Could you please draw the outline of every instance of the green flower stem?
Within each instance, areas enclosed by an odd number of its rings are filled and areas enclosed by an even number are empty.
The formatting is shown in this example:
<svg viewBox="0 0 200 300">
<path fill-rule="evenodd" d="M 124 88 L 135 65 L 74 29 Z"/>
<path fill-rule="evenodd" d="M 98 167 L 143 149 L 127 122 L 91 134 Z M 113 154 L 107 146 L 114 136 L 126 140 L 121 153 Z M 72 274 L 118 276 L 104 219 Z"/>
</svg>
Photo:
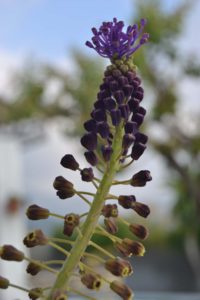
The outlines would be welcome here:
<svg viewBox="0 0 200 300">
<path fill-rule="evenodd" d="M 25 292 L 28 293 L 30 292 L 30 290 L 17 285 L 10 283 L 9 286 L 14 288 Z M 32 295 L 33 293 L 36 297 L 39 296 L 41 297 L 39 298 L 45 299 L 45 297 L 40 295 L 36 292 L 33 292 L 32 290 Z"/>
<path fill-rule="evenodd" d="M 70 288 L 69 290 L 73 293 L 83 297 L 89 300 L 97 300 L 97 299 L 86 295 L 83 293 L 75 289 Z"/>
<path fill-rule="evenodd" d="M 117 241 L 121 242 L 122 241 L 121 238 L 120 238 L 109 233 L 103 228 L 102 229 L 101 225 L 98 225 L 98 229 L 102 231 L 104 235 L 105 235 L 111 239 L 112 241 L 116 242 Z"/>
<path fill-rule="evenodd" d="M 126 225 L 129 226 L 131 224 L 123 218 L 122 217 L 118 217 L 119 221 L 120 221 Z"/>
<path fill-rule="evenodd" d="M 61 266 L 64 262 L 64 260 L 51 260 L 43 262 L 48 265 L 55 264 L 61 264 Z"/>
<path fill-rule="evenodd" d="M 88 212 L 84 213 L 78 216 L 81 218 L 82 218 L 88 215 Z"/>
<path fill-rule="evenodd" d="M 111 253 L 107 251 L 103 248 L 97 244 L 91 241 L 90 240 L 89 245 L 91 245 L 95 248 L 101 252 L 105 255 L 111 258 L 115 258 L 114 257 Z"/>
<path fill-rule="evenodd" d="M 91 205 L 90 201 L 86 200 L 88 199 L 83 196 L 83 195 L 76 191 L 76 194 L 85 202 L 89 205 L 91 206 Z"/>
<path fill-rule="evenodd" d="M 64 219 L 64 216 L 54 213 L 53 214 L 51 211 L 49 215 L 57 218 Z"/>
<path fill-rule="evenodd" d="M 88 192 L 82 191 L 76 191 L 76 193 L 84 195 L 88 195 L 94 197 L 95 195 L 95 193 Z"/>
<path fill-rule="evenodd" d="M 70 255 L 64 264 L 58 275 L 54 285 L 47 299 L 50 300 L 53 292 L 57 289 L 66 289 L 69 280 L 72 273 L 74 269 L 78 264 L 82 256 L 86 249 L 93 234 L 102 210 L 104 203 L 106 197 L 109 192 L 113 180 L 115 175 L 119 168 L 119 162 L 117 159 L 121 151 L 122 140 L 124 131 L 123 127 L 123 123 L 122 121 L 118 127 L 117 126 L 113 144 L 113 152 L 109 163 L 102 179 L 101 183 L 100 183 L 93 201 L 89 212 L 84 224 L 82 231 L 82 236 L 78 236 L 75 243 Z"/>
<path fill-rule="evenodd" d="M 24 259 L 31 263 L 33 263 L 39 266 L 43 269 L 45 269 L 50 272 L 55 274 L 59 273 L 57 271 L 52 268 L 49 267 L 45 265 L 45 263 L 35 260 L 31 259 L 27 257 L 24 257 Z"/>
<path fill-rule="evenodd" d="M 133 158 L 130 162 L 122 166 L 121 166 L 120 170 L 121 170 L 131 165 L 134 161 Z"/>
<path fill-rule="evenodd" d="M 70 252 L 69 252 L 63 248 L 59 246 L 53 242 L 49 241 L 48 244 L 62 253 L 67 256 L 71 255 L 70 254 Z"/>
<path fill-rule="evenodd" d="M 75 242 L 70 240 L 59 238 L 55 238 L 49 237 L 49 240 L 53 242 L 55 242 L 67 244 L 73 245 L 74 243 Z"/>
<path fill-rule="evenodd" d="M 115 185 L 124 184 L 128 184 L 126 185 L 130 184 L 130 180 L 126 180 L 124 181 L 115 181 L 111 184 Z"/>
</svg>

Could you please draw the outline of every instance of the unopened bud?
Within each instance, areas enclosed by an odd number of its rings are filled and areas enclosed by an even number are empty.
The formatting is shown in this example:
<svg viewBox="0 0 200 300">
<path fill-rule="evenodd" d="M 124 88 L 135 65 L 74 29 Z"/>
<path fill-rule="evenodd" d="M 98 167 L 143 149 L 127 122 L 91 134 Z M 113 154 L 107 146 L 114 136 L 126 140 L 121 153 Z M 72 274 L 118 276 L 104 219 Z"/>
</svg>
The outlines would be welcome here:
<svg viewBox="0 0 200 300">
<path fill-rule="evenodd" d="M 150 172 L 151 171 L 145 170 L 141 170 L 141 171 L 137 173 L 134 175 L 133 176 L 130 182 L 131 185 L 134 186 L 145 186 L 147 182 L 152 180 L 152 178 Z"/>
<path fill-rule="evenodd" d="M 144 240 L 148 235 L 148 231 L 146 227 L 142 225 L 136 224 L 130 224 L 129 226 L 129 230 L 136 236 L 139 238 Z"/>
<path fill-rule="evenodd" d="M 135 211 L 141 216 L 145 218 L 150 214 L 150 208 L 146 205 L 142 203 L 136 201 L 136 202 L 133 203 L 132 208 Z"/>
<path fill-rule="evenodd" d="M 34 204 L 34 205 L 29 206 L 26 212 L 27 217 L 31 220 L 35 220 L 46 219 L 49 217 L 49 210 L 47 209 Z"/>
<path fill-rule="evenodd" d="M 28 294 L 29 298 L 33 300 L 36 300 L 43 296 L 43 289 L 41 288 L 34 288 L 30 290 Z"/>
<path fill-rule="evenodd" d="M 117 233 L 118 229 L 116 222 L 114 218 L 105 218 L 104 221 L 105 226 L 107 231 L 108 232 L 114 235 L 115 234 Z"/>
<path fill-rule="evenodd" d="M 81 280 L 82 283 L 89 289 L 99 290 L 101 286 L 102 283 L 101 280 L 100 276 L 97 276 L 93 274 L 88 274 L 90 273 L 82 275 Z"/>
<path fill-rule="evenodd" d="M 113 291 L 117 294 L 124 300 L 131 300 L 133 297 L 133 293 L 131 289 L 127 286 L 121 282 L 116 280 L 114 280 L 114 281 L 110 283 L 110 287 L 112 291 Z"/>
<path fill-rule="evenodd" d="M 133 272 L 131 265 L 129 262 L 123 259 L 119 258 L 114 258 L 116 259 L 111 259 L 107 260 L 105 264 L 105 268 L 113 274 L 113 275 L 118 276 L 126 277 L 132 274 Z"/>
<path fill-rule="evenodd" d="M 66 215 L 64 221 L 64 228 L 63 233 L 68 236 L 71 236 L 73 232 L 75 227 L 79 225 L 80 218 L 79 215 L 71 213 L 71 214 Z"/>
<path fill-rule="evenodd" d="M 9 280 L 1 276 L 0 277 L 0 289 L 7 289 L 8 288 L 10 283 Z"/>
<path fill-rule="evenodd" d="M 25 237 L 23 241 L 24 245 L 25 245 L 29 248 L 34 247 L 39 245 L 43 246 L 41 245 L 47 245 L 48 243 L 48 239 L 43 232 L 39 229 L 36 230 L 31 232 Z"/>
<path fill-rule="evenodd" d="M 91 168 L 85 168 L 83 169 L 82 169 L 80 173 L 81 175 L 82 180 L 87 182 L 91 182 L 94 178 L 94 176 L 93 169 Z"/>
<path fill-rule="evenodd" d="M 63 167 L 76 171 L 79 167 L 79 165 L 77 161 L 75 160 L 74 156 L 70 154 L 66 154 L 61 160 L 60 163 Z"/>
<path fill-rule="evenodd" d="M 134 195 L 130 195 L 128 196 L 124 195 L 120 195 L 118 198 L 118 202 L 123 208 L 128 209 L 132 208 L 133 203 L 137 200 L 136 199 Z"/>
<path fill-rule="evenodd" d="M 4 260 L 11 261 L 15 261 L 19 262 L 23 261 L 24 257 L 24 253 L 21 251 L 20 251 L 11 245 L 5 245 L 1 247 L 0 248 L 0 257 Z"/>
<path fill-rule="evenodd" d="M 132 255 L 132 254 L 128 248 L 122 243 L 117 242 L 115 243 L 115 247 L 123 256 L 127 257 L 131 257 Z"/>
<path fill-rule="evenodd" d="M 57 194 L 60 199 L 64 199 L 69 198 L 73 196 L 74 196 L 75 192 L 73 186 L 73 184 L 69 181 L 64 178 L 65 177 L 59 176 L 55 178 L 53 185 L 56 190 L 57 190 Z"/>
<path fill-rule="evenodd" d="M 107 204 L 106 206 L 105 204 L 102 210 L 102 215 L 107 218 L 111 217 L 115 217 L 114 218 L 118 216 L 118 209 L 116 204 Z"/>
<path fill-rule="evenodd" d="M 31 262 L 32 263 L 29 263 L 26 269 L 26 272 L 32 275 L 33 276 L 37 275 L 42 269 L 41 266 L 40 266 L 35 263 Z"/>
<path fill-rule="evenodd" d="M 144 245 L 139 242 L 133 241 L 127 238 L 124 238 L 122 242 L 123 246 L 127 248 L 130 253 L 135 256 L 144 256 L 145 250 Z"/>
</svg>

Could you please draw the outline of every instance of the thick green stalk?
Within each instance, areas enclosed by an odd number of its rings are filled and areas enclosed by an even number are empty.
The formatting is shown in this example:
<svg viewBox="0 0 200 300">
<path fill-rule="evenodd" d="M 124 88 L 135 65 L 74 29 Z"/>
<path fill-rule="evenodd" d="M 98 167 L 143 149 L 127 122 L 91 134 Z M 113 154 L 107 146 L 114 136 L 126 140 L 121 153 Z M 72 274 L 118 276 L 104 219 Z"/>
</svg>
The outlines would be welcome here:
<svg viewBox="0 0 200 300">
<path fill-rule="evenodd" d="M 82 236 L 78 236 L 72 249 L 70 256 L 66 260 L 61 270 L 58 275 L 54 285 L 47 299 L 47 300 L 51 300 L 53 292 L 58 289 L 66 289 L 67 284 L 74 269 L 78 264 L 85 250 L 86 249 L 93 234 L 102 210 L 104 203 L 106 197 L 109 192 L 112 182 L 117 171 L 119 167 L 119 158 L 121 151 L 122 139 L 124 131 L 123 126 L 123 121 L 118 127 L 117 127 L 113 143 L 113 152 L 107 169 L 100 183 L 93 201 L 89 212 L 83 227 L 82 232 Z"/>
</svg>

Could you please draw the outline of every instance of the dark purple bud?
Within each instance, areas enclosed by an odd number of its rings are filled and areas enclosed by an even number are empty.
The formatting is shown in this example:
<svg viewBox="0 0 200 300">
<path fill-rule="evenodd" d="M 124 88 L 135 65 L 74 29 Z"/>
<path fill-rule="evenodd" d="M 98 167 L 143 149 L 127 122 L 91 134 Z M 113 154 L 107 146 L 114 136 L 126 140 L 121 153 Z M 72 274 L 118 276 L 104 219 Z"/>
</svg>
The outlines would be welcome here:
<svg viewBox="0 0 200 300">
<path fill-rule="evenodd" d="M 106 90 L 108 88 L 107 84 L 104 83 L 99 86 L 99 87 L 101 91 L 104 90 Z"/>
<path fill-rule="evenodd" d="M 114 77 L 113 79 L 113 76 L 105 74 L 104 83 L 106 83 L 109 87 L 109 84 L 112 80 L 113 82 Z M 108 94 L 108 90 L 106 90 L 106 93 Z M 110 94 L 109 95 L 106 96 L 110 96 Z"/>
<path fill-rule="evenodd" d="M 118 209 L 116 204 L 107 204 L 106 206 L 105 204 L 102 210 L 102 215 L 107 218 L 112 217 L 117 217 L 118 215 Z"/>
<path fill-rule="evenodd" d="M 105 110 L 100 109 L 96 109 L 95 111 L 94 109 L 93 117 L 97 122 L 106 121 L 107 117 L 106 119 L 106 114 Z"/>
<path fill-rule="evenodd" d="M 144 93 L 144 90 L 140 85 L 137 90 L 137 92 Z"/>
<path fill-rule="evenodd" d="M 109 125 L 105 122 L 99 122 L 97 125 L 97 131 L 101 136 L 102 138 L 107 139 L 109 136 Z"/>
<path fill-rule="evenodd" d="M 64 221 L 64 225 L 63 234 L 69 236 L 71 236 L 72 235 L 75 228 L 76 227 L 79 225 L 80 218 L 79 215 L 72 213 L 71 214 L 67 214 L 65 217 Z"/>
<path fill-rule="evenodd" d="M 127 123 L 126 121 L 125 128 L 125 133 L 130 134 L 136 135 L 135 134 L 137 133 L 138 129 L 137 123 L 132 121 L 128 121 Z"/>
<path fill-rule="evenodd" d="M 110 113 L 112 121 L 112 123 L 114 126 L 118 126 L 120 124 L 121 118 L 121 113 L 119 109 L 115 109 L 117 110 L 111 110 Z"/>
<path fill-rule="evenodd" d="M 132 149 L 131 156 L 133 160 L 138 160 L 142 154 L 143 154 L 146 148 L 147 147 L 143 144 L 141 143 L 135 143 Z"/>
<path fill-rule="evenodd" d="M 24 260 L 24 253 L 11 245 L 5 245 L 1 247 L 0 248 L 0 255 L 1 259 L 9 261 L 15 261 L 20 262 Z"/>
<path fill-rule="evenodd" d="M 128 102 L 129 108 L 131 112 L 135 112 L 137 109 L 139 105 L 139 100 L 138 100 L 131 98 Z"/>
<path fill-rule="evenodd" d="M 101 109 L 101 110 L 105 108 L 104 105 L 104 101 L 102 100 L 97 100 L 94 104 L 95 109 Z"/>
<path fill-rule="evenodd" d="M 137 214 L 145 218 L 150 214 L 150 208 L 146 205 L 142 203 L 136 201 L 134 204 L 133 202 L 132 209 L 137 212 Z"/>
<path fill-rule="evenodd" d="M 136 224 L 130 224 L 129 226 L 129 230 L 136 236 L 141 239 L 143 239 L 143 240 L 147 238 L 148 234 L 148 231 L 146 227 L 142 225 Z"/>
<path fill-rule="evenodd" d="M 137 123 L 138 125 L 138 127 L 142 124 L 144 119 L 144 115 L 138 113 L 134 113 L 136 114 L 133 114 L 131 121 L 132 119 L 132 121 Z"/>
<path fill-rule="evenodd" d="M 104 104 L 105 108 L 109 111 L 116 108 L 116 104 L 115 100 L 110 97 L 108 97 L 104 99 Z"/>
<path fill-rule="evenodd" d="M 74 156 L 70 154 L 66 154 L 61 160 L 60 163 L 63 167 L 76 171 L 79 167 L 79 165 L 77 161 L 75 160 Z"/>
<path fill-rule="evenodd" d="M 87 150 L 92 151 L 96 149 L 97 145 L 97 135 L 94 133 L 88 133 L 86 134 L 81 138 L 81 142 L 82 146 L 86 148 Z"/>
<path fill-rule="evenodd" d="M 113 96 L 118 104 L 122 104 L 125 98 L 124 92 L 121 90 L 119 90 L 115 92 L 114 91 Z"/>
<path fill-rule="evenodd" d="M 43 289 L 41 288 L 34 288 L 30 290 L 28 294 L 28 295 L 31 300 L 35 300 L 41 298 L 43 295 Z"/>
<path fill-rule="evenodd" d="M 133 86 L 128 84 L 124 86 L 123 85 L 123 90 L 126 97 L 129 98 L 131 95 L 133 91 Z"/>
<path fill-rule="evenodd" d="M 30 263 L 29 263 L 26 269 L 26 272 L 33 276 L 37 275 L 42 269 L 41 266 L 40 266 L 37 264 L 32 262 Z"/>
<path fill-rule="evenodd" d="M 124 300 L 131 300 L 133 295 L 133 293 L 131 289 L 123 283 L 120 281 L 115 280 L 111 282 L 110 285 L 111 290 L 115 292 L 118 295 Z"/>
<path fill-rule="evenodd" d="M 47 219 L 49 216 L 49 210 L 45 208 L 41 207 L 37 205 L 33 205 L 29 206 L 26 212 L 26 214 L 28 218 L 28 219 L 32 220 L 36 220 Z"/>
<path fill-rule="evenodd" d="M 113 258 L 115 259 L 110 259 L 106 261 L 105 266 L 105 268 L 113 274 L 113 275 L 118 276 L 126 277 L 132 274 L 133 272 L 133 270 L 131 264 L 126 260 L 119 258 Z"/>
<path fill-rule="evenodd" d="M 0 289 L 7 289 L 8 288 L 10 284 L 9 280 L 1 276 L 0 277 Z"/>
<path fill-rule="evenodd" d="M 132 71 L 128 71 L 126 75 L 129 81 L 129 83 L 132 83 L 136 76 L 136 72 Z"/>
<path fill-rule="evenodd" d="M 114 92 L 118 89 L 118 82 L 115 80 L 114 80 L 110 82 L 109 85 L 111 91 Z"/>
<path fill-rule="evenodd" d="M 107 232 L 109 232 L 109 233 L 114 235 L 115 234 L 117 233 L 118 229 L 115 219 L 116 218 L 105 218 L 104 221 L 105 227 Z"/>
<path fill-rule="evenodd" d="M 135 136 L 134 136 L 131 134 L 126 134 L 123 136 L 122 147 L 126 149 L 127 149 L 132 145 L 135 140 Z"/>
<path fill-rule="evenodd" d="M 137 84 L 137 88 L 141 83 L 141 79 L 139 77 L 135 77 L 134 80 L 134 84 Z"/>
<path fill-rule="evenodd" d="M 144 107 L 140 106 L 137 108 L 137 113 L 142 114 L 144 117 L 146 114 L 146 109 Z"/>
<path fill-rule="evenodd" d="M 138 99 L 141 103 L 142 99 L 143 101 L 144 93 L 140 92 L 136 92 L 134 96 L 136 98 L 134 99 Z"/>
<path fill-rule="evenodd" d="M 128 195 L 130 196 L 124 195 L 120 195 L 118 198 L 118 202 L 123 208 L 128 209 L 132 208 L 133 204 L 136 200 L 135 196 L 133 195 Z"/>
<path fill-rule="evenodd" d="M 111 146 L 107 145 L 103 145 L 105 146 L 102 146 L 102 153 L 103 157 L 106 162 L 110 160 L 113 150 Z"/>
<path fill-rule="evenodd" d="M 92 181 L 94 179 L 94 175 L 93 170 L 92 168 L 85 168 L 83 169 L 82 169 L 80 173 L 81 175 L 82 180 L 88 182 Z"/>
<path fill-rule="evenodd" d="M 103 100 L 105 98 L 110 96 L 110 92 L 106 89 L 105 90 L 101 90 L 97 95 L 98 100 Z"/>
<path fill-rule="evenodd" d="M 48 239 L 43 232 L 39 229 L 38 229 L 34 231 L 29 233 L 24 239 L 23 241 L 24 245 L 28 247 L 29 248 L 34 247 L 40 245 L 40 246 L 47 245 L 48 243 Z"/>
<path fill-rule="evenodd" d="M 121 76 L 122 74 L 120 70 L 116 69 L 115 68 L 112 72 L 113 77 L 117 78 Z"/>
<path fill-rule="evenodd" d="M 87 121 L 83 124 L 83 125 L 85 129 L 86 130 L 90 132 L 92 131 L 93 132 L 97 131 L 96 130 L 96 121 L 92 119 L 91 119 Z"/>
<path fill-rule="evenodd" d="M 87 151 L 89 152 L 85 152 L 84 154 L 87 161 L 87 162 L 93 166 L 96 166 L 98 163 L 98 159 L 96 155 L 93 151 Z"/>
<path fill-rule="evenodd" d="M 126 121 L 128 119 L 130 114 L 130 110 L 128 104 L 121 104 L 119 107 L 119 109 L 121 113 L 121 117 L 125 119 Z"/>
<path fill-rule="evenodd" d="M 128 84 L 128 79 L 124 76 L 120 76 L 118 79 L 119 85 L 122 87 Z"/>
<path fill-rule="evenodd" d="M 148 136 L 142 133 L 138 132 L 137 132 L 135 136 L 136 138 L 136 143 L 139 143 L 146 144 L 148 140 Z"/>
<path fill-rule="evenodd" d="M 89 289 L 95 290 L 99 290 L 102 284 L 100 276 L 98 276 L 94 274 L 87 273 L 81 276 L 81 282 Z"/>
<path fill-rule="evenodd" d="M 134 186 L 145 186 L 147 182 L 152 180 L 152 175 L 151 177 L 150 171 L 146 170 L 142 170 L 138 172 L 139 173 L 134 174 L 130 182 L 131 185 Z"/>
<path fill-rule="evenodd" d="M 57 190 L 57 194 L 60 199 L 66 199 L 71 197 L 74 196 L 75 192 L 73 186 L 73 184 L 69 181 L 64 178 L 65 177 L 59 176 L 55 178 L 53 185 L 56 190 Z"/>
</svg>

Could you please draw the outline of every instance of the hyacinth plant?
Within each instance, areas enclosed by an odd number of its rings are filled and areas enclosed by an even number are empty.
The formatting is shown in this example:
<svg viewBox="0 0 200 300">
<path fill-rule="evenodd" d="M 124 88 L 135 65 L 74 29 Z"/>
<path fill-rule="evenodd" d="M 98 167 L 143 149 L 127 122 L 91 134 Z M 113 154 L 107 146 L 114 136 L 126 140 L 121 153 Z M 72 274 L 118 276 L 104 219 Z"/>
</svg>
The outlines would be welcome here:
<svg viewBox="0 0 200 300">
<path fill-rule="evenodd" d="M 112 22 L 103 22 L 99 29 L 92 28 L 93 36 L 91 40 L 86 42 L 87 46 L 95 50 L 100 56 L 110 59 L 111 64 L 107 67 L 89 120 L 84 123 L 85 133 L 81 139 L 81 144 L 87 150 L 84 154 L 86 160 L 92 167 L 82 168 L 72 154 L 66 154 L 61 160 L 61 165 L 65 168 L 79 172 L 82 180 L 94 186 L 95 192 L 85 192 L 77 190 L 73 183 L 61 176 L 56 177 L 53 185 L 59 198 L 66 199 L 76 195 L 88 204 L 88 212 L 81 215 L 74 212 L 62 216 L 50 211 L 46 208 L 35 205 L 29 206 L 26 213 L 28 218 L 32 220 L 48 219 L 50 217 L 59 217 L 63 223 L 63 232 L 67 239 L 53 238 L 46 236 L 42 230 L 36 229 L 28 234 L 23 241 L 26 246 L 30 247 L 50 245 L 65 255 L 66 259 L 58 261 L 39 261 L 26 257 L 23 252 L 10 245 L 3 245 L 0 249 L 1 260 L 21 261 L 26 260 L 28 264 L 26 271 L 32 275 L 37 275 L 42 269 L 55 274 L 55 281 L 52 287 L 37 287 L 30 290 L 17 286 L 4 277 L 0 276 L 0 288 L 5 289 L 9 287 L 19 288 L 27 292 L 30 299 L 62 300 L 69 299 L 71 294 L 77 294 L 83 298 L 90 299 L 95 299 L 70 285 L 70 281 L 73 276 L 80 279 L 80 283 L 95 291 L 99 290 L 103 283 L 108 284 L 111 290 L 124 300 L 130 300 L 133 296 L 132 290 L 119 279 L 133 274 L 132 267 L 127 257 L 144 255 L 145 248 L 138 238 L 142 240 L 147 237 L 148 231 L 144 225 L 128 222 L 118 215 L 118 205 L 126 209 L 132 209 L 140 216 L 145 218 L 149 215 L 150 211 L 148 206 L 136 200 L 135 195 L 115 195 L 110 192 L 112 185 L 130 185 L 129 192 L 136 187 L 143 187 L 152 179 L 149 170 L 142 170 L 136 173 L 131 178 L 122 181 L 116 180 L 116 176 L 121 170 L 132 166 L 133 162 L 138 160 L 146 149 L 147 136 L 139 131 L 147 111 L 141 105 L 145 91 L 141 86 L 141 79 L 137 76 L 136 67 L 133 62 L 133 55 L 141 46 L 147 42 L 149 37 L 148 33 L 144 33 L 146 19 L 141 19 L 139 26 L 135 24 L 124 31 L 124 23 L 114 18 Z M 112 243 L 115 251 L 110 252 L 91 240 L 94 235 L 106 236 Z M 133 240 L 126 237 L 120 238 L 116 235 L 118 229 L 117 222 L 123 222 L 133 234 Z M 105 272 L 96 271 L 87 259 L 91 257 L 104 265 Z M 87 252 L 88 245 L 93 247 L 97 254 Z M 74 231 L 78 232 L 75 240 L 69 239 Z M 100 217 L 104 219 L 104 226 L 99 221 Z M 66 249 L 66 245 L 71 245 L 70 251 Z M 115 276 L 115 277 L 108 276 L 108 272 Z M 117 251 L 120 256 L 114 256 Z"/>
</svg>

